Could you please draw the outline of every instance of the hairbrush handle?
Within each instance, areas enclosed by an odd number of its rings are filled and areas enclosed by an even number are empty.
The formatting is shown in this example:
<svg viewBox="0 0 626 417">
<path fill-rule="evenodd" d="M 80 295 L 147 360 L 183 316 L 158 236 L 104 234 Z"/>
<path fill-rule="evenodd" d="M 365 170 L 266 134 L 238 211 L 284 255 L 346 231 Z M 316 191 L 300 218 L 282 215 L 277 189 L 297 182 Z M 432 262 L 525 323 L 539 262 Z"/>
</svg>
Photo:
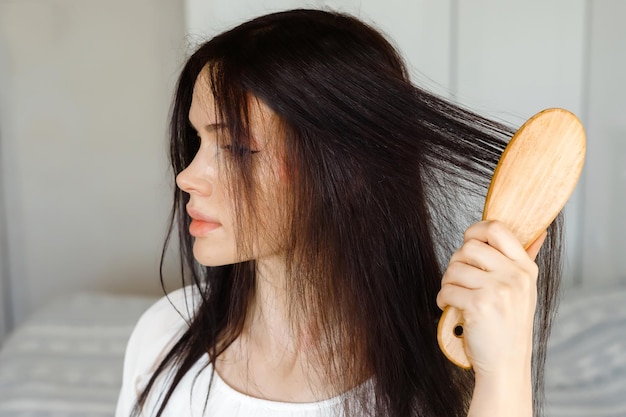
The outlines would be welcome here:
<svg viewBox="0 0 626 417">
<path fill-rule="evenodd" d="M 556 108 L 543 111 L 531 117 L 514 135 L 505 149 L 497 165 L 487 194 L 482 220 L 497 220 L 507 225 L 526 250 L 552 222 L 563 208 L 574 190 L 580 176 L 584 162 L 586 147 L 585 134 L 582 125 L 575 115 L 566 110 Z M 448 359 L 459 367 L 470 369 L 472 365 L 466 354 L 463 339 L 463 316 L 461 311 L 453 307 L 447 307 L 440 318 L 437 334 L 439 346 Z"/>
</svg>

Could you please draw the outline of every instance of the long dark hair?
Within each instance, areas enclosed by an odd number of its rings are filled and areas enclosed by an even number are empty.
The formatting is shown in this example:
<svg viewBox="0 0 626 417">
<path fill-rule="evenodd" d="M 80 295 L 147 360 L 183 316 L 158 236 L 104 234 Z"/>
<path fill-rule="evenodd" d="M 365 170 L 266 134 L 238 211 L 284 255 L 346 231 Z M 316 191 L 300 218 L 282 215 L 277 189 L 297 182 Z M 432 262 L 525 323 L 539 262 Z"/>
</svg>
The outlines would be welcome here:
<svg viewBox="0 0 626 417">
<path fill-rule="evenodd" d="M 233 147 L 246 150 L 250 139 L 248 113 L 251 96 L 261 100 L 275 112 L 280 120 L 288 182 L 287 264 L 293 312 L 313 319 L 320 338 L 338 348 L 324 352 L 328 369 L 321 370 L 333 387 L 344 391 L 371 377 L 372 389 L 364 394 L 356 392 L 344 402 L 347 415 L 395 416 L 465 416 L 473 388 L 473 373 L 458 369 L 444 358 L 436 342 L 437 321 L 441 313 L 435 302 L 444 266 L 467 226 L 480 218 L 481 205 L 493 170 L 513 130 L 413 86 L 398 52 L 375 30 L 349 15 L 316 10 L 291 10 L 255 18 L 202 44 L 186 63 L 179 80 L 172 112 L 170 152 L 174 175 L 187 168 L 198 149 L 188 118 L 194 85 L 201 72 L 208 75 L 220 122 L 224 123 Z M 214 361 L 240 334 L 255 287 L 255 261 L 217 267 L 203 267 L 194 260 L 185 207 L 189 196 L 176 188 L 169 234 L 164 248 L 177 228 L 183 284 L 193 283 L 202 299 L 187 329 L 162 362 L 139 399 L 135 412 L 143 405 L 158 376 L 169 370 L 173 375 L 156 416 L 160 415 L 179 381 L 204 354 Z M 540 270 L 533 373 L 536 416 L 540 412 L 545 349 L 560 276 L 560 216 L 551 228 L 538 260 Z M 235 152 L 229 170 L 239 223 L 254 224 L 255 185 L 251 152 Z"/>
</svg>

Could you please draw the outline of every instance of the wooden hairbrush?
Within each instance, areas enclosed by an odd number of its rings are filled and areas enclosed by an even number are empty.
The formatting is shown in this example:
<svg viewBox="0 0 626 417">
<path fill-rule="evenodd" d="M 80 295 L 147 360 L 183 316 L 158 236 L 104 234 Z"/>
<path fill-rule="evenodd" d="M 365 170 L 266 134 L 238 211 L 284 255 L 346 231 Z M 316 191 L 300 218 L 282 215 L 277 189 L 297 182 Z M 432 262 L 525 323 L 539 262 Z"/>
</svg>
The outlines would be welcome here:
<svg viewBox="0 0 626 417">
<path fill-rule="evenodd" d="M 552 222 L 563 208 L 574 190 L 580 176 L 584 162 L 586 147 L 585 134 L 582 125 L 575 115 L 566 110 L 556 108 L 545 110 L 531 117 L 514 135 L 505 149 L 497 165 L 487 193 L 483 214 L 483 220 L 497 220 L 507 225 L 526 249 L 531 245 Z M 470 369 L 472 365 L 465 354 L 463 338 L 463 317 L 461 311 L 452 307 L 447 307 L 440 318 L 437 335 L 440 348 L 448 359 L 459 367 Z"/>
</svg>

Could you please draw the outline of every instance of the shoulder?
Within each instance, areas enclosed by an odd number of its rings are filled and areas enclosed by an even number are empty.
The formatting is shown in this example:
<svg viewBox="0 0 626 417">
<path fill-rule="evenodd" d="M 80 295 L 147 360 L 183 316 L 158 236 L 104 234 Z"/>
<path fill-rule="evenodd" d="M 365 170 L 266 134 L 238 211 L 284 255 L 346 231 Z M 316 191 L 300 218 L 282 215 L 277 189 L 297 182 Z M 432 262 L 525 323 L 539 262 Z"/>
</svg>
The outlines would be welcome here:
<svg viewBox="0 0 626 417">
<path fill-rule="evenodd" d="M 138 338 L 146 342 L 155 342 L 165 334 L 169 332 L 176 326 L 184 325 L 190 321 L 194 314 L 198 306 L 199 299 L 197 291 L 194 286 L 187 286 L 174 291 L 159 299 L 144 312 L 138 321 L 131 337 Z"/>
<path fill-rule="evenodd" d="M 132 361 L 136 359 L 135 363 L 139 363 L 141 358 L 152 360 L 157 360 L 161 352 L 186 330 L 189 322 L 193 316 L 199 302 L 196 290 L 191 285 L 174 291 L 158 300 L 145 311 L 138 321 L 132 333 L 127 346 L 126 357 Z"/>
<path fill-rule="evenodd" d="M 118 404 L 118 415 L 128 415 L 124 413 L 120 413 L 120 409 L 129 410 L 151 376 L 171 348 L 178 339 L 188 329 L 188 324 L 199 306 L 200 300 L 197 290 L 192 285 L 174 291 L 156 301 L 142 315 L 136 324 L 127 344 L 124 360 L 122 388 Z"/>
</svg>

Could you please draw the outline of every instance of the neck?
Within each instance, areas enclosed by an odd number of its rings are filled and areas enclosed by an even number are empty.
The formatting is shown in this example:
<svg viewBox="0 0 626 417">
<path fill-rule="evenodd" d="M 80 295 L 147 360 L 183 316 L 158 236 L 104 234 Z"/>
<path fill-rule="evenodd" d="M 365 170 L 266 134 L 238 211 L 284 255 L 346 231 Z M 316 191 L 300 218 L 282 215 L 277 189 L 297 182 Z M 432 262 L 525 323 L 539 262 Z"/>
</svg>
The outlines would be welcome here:
<svg viewBox="0 0 626 417">
<path fill-rule="evenodd" d="M 234 387 L 242 392 L 263 398 L 287 401 L 309 401 L 331 397 L 352 388 L 369 376 L 368 372 L 356 370 L 358 366 L 349 350 L 331 344 L 337 340 L 333 334 L 329 340 L 321 336 L 330 333 L 328 329 L 320 333 L 317 329 L 315 317 L 306 316 L 306 311 L 315 310 L 309 306 L 302 307 L 290 292 L 287 273 L 284 260 L 277 257 L 257 260 L 257 272 L 255 293 L 250 303 L 242 332 L 220 357 L 216 367 L 221 376 Z M 359 376 L 336 375 L 339 362 L 348 370 L 358 372 Z M 340 358 L 334 355 L 338 352 L 345 352 L 348 356 Z M 329 374 L 335 375 L 330 379 L 337 382 L 330 383 Z M 339 361 L 334 366 L 328 360 Z"/>
<path fill-rule="evenodd" d="M 257 260 L 257 272 L 255 294 L 250 304 L 243 334 L 259 348 L 272 352 L 280 350 L 284 353 L 298 354 L 304 346 L 303 339 L 310 339 L 310 331 L 299 319 L 301 310 L 294 302 L 293 298 L 288 292 L 288 279 L 284 260 L 279 257 L 273 257 Z"/>
<path fill-rule="evenodd" d="M 220 356 L 216 368 L 222 378 L 233 387 L 246 394 L 262 398 L 291 402 L 307 402 L 329 397 L 336 394 L 324 379 L 326 364 L 316 359 L 319 355 L 319 340 L 311 336 L 311 332 L 289 313 L 294 309 L 287 291 L 285 263 L 279 258 L 257 260 L 257 272 L 255 294 L 249 306 L 247 316 L 241 334 Z"/>
</svg>

